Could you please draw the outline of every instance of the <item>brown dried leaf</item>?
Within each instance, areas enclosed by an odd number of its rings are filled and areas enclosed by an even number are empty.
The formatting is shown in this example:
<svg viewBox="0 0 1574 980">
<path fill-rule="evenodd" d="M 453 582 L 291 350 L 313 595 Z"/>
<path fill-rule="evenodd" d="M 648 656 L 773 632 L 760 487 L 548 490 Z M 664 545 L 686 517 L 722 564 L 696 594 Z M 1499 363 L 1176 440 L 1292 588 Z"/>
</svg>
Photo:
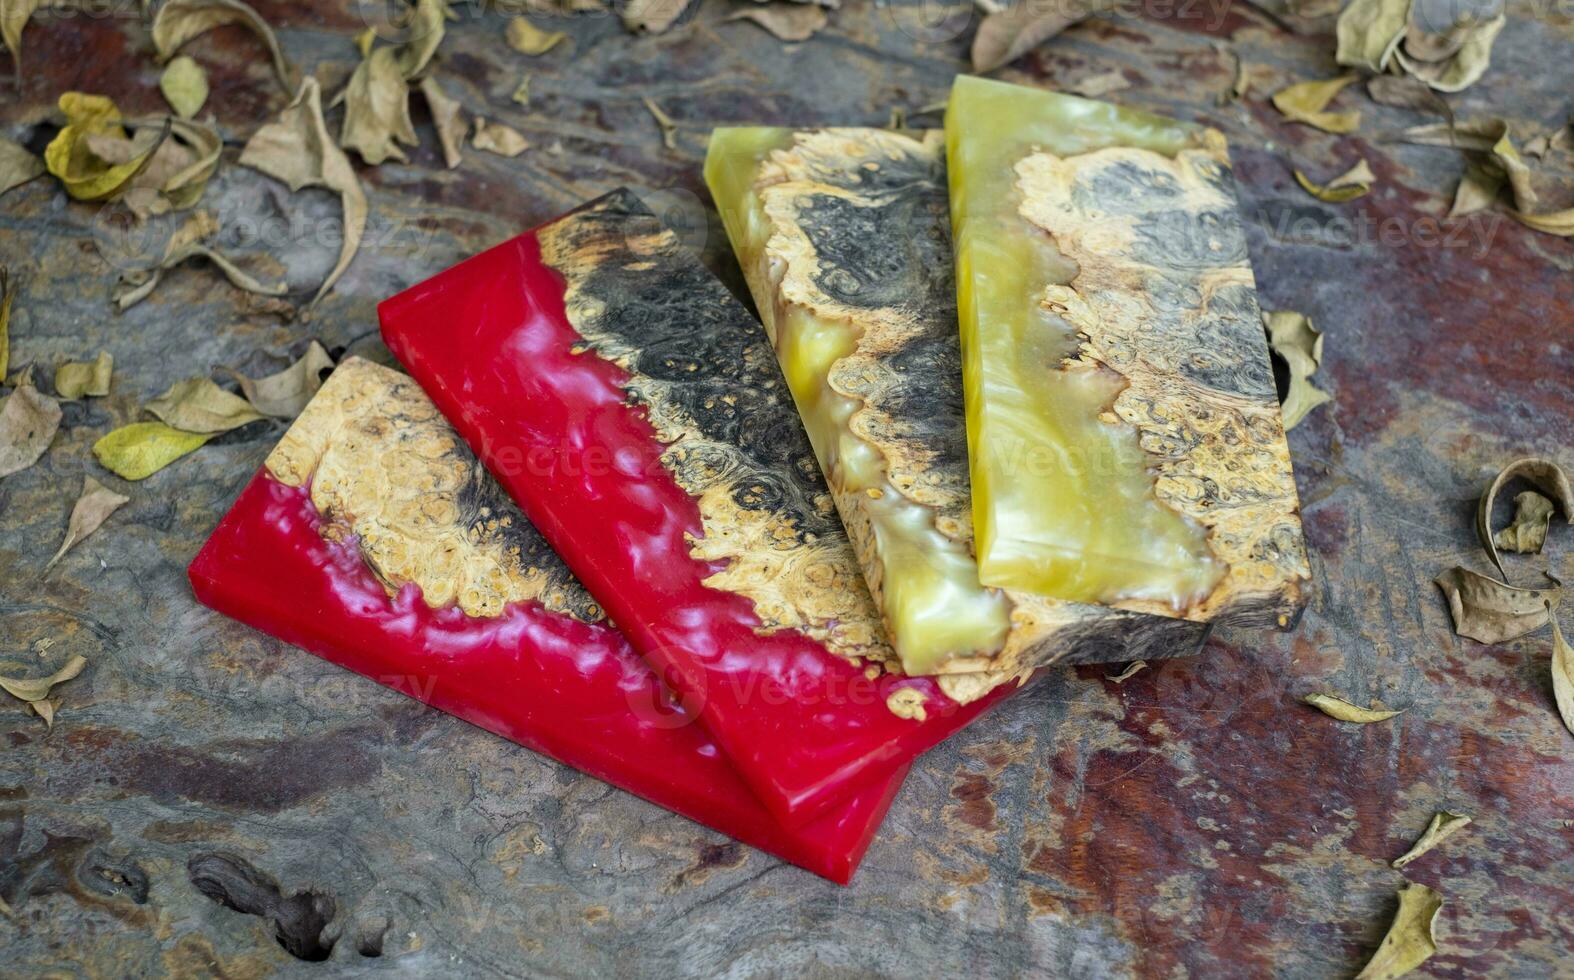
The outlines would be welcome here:
<svg viewBox="0 0 1574 980">
<path fill-rule="evenodd" d="M 15 389 L 0 405 L 0 478 L 30 467 L 45 453 L 59 427 L 62 411 L 55 400 L 39 392 L 28 382 Z"/>
<path fill-rule="evenodd" d="M 516 157 L 530 146 L 529 142 L 517 131 L 505 125 L 489 123 L 483 117 L 476 117 L 472 145 L 479 149 L 507 157 Z"/>
<path fill-rule="evenodd" d="M 1452 813 L 1447 811 L 1439 811 L 1434 816 L 1423 834 L 1406 853 L 1392 862 L 1392 868 L 1401 869 L 1429 851 L 1442 841 L 1470 824 L 1473 820 L 1470 816 Z"/>
<path fill-rule="evenodd" d="M 1360 115 L 1358 110 L 1343 112 L 1326 112 L 1324 107 L 1343 89 L 1359 77 L 1352 74 L 1333 79 L 1299 83 L 1282 89 L 1271 97 L 1273 104 L 1287 119 L 1316 127 L 1329 133 L 1344 134 L 1355 131 L 1359 127 Z"/>
<path fill-rule="evenodd" d="M 1489 151 L 1503 134 L 1503 121 L 1496 119 L 1486 119 L 1427 124 L 1408 128 L 1400 132 L 1397 137 L 1400 141 L 1414 144 L 1451 147 L 1463 150 Z"/>
<path fill-rule="evenodd" d="M 344 214 L 343 243 L 338 261 L 317 292 L 313 303 L 320 301 L 344 273 L 357 251 L 364 235 L 369 210 L 367 200 L 348 158 L 333 142 L 327 131 L 322 112 L 320 87 L 314 77 L 307 77 L 302 83 L 299 94 L 276 121 L 260 128 L 243 149 L 239 162 L 282 181 L 296 191 L 309 186 L 325 187 L 339 193 Z"/>
<path fill-rule="evenodd" d="M 1355 0 L 1340 14 L 1336 27 L 1336 62 L 1343 66 L 1363 68 L 1379 75 L 1384 71 L 1403 37 L 1408 24 L 1411 0 Z"/>
<path fill-rule="evenodd" d="M 749 20 L 761 27 L 778 39 L 789 42 L 800 42 L 808 39 L 825 26 L 829 20 L 823 7 L 811 4 L 782 2 L 736 12 L 728 17 L 728 21 Z"/>
<path fill-rule="evenodd" d="M 408 83 L 399 66 L 398 48 L 384 47 L 376 50 L 356 68 L 345 91 L 345 111 L 339 142 L 343 148 L 355 150 L 368 165 L 379 165 L 391 157 L 405 163 L 409 159 L 398 144 L 416 145 L 418 140 L 409 111 Z"/>
<path fill-rule="evenodd" d="M 1574 651 L 1564 638 L 1550 603 L 1547 611 L 1553 627 L 1554 646 L 1551 661 L 1551 668 L 1555 702 L 1565 727 L 1574 735 Z"/>
<path fill-rule="evenodd" d="M 228 371 L 240 386 L 248 402 L 261 414 L 280 418 L 295 418 L 321 386 L 321 372 L 334 366 L 332 358 L 319 342 L 314 340 L 301 358 L 280 372 L 255 380 L 246 377 L 232 370 Z"/>
<path fill-rule="evenodd" d="M 657 34 L 668 30 L 691 4 L 694 0 L 629 0 L 623 7 L 622 20 L 625 28 L 631 32 Z"/>
<path fill-rule="evenodd" d="M 0 196 L 46 173 L 44 161 L 19 144 L 0 137 Z"/>
<path fill-rule="evenodd" d="M 126 135 L 118 107 L 108 98 L 76 92 L 68 92 L 60 96 L 59 107 L 66 117 L 67 123 L 45 149 L 45 164 L 50 173 L 57 177 L 70 195 L 77 200 L 96 201 L 110 199 L 125 190 L 150 162 L 171 131 L 167 123 L 156 133 L 142 133 L 134 140 Z M 103 153 L 109 153 L 112 159 L 105 160 Z"/>
<path fill-rule="evenodd" d="M 1268 311 L 1264 315 L 1270 346 L 1285 360 L 1290 376 L 1289 390 L 1280 408 L 1286 431 L 1293 429 L 1314 408 L 1331 400 L 1331 396 L 1311 383 L 1310 377 L 1319 369 L 1322 357 L 1323 336 L 1305 315 L 1294 311 Z"/>
<path fill-rule="evenodd" d="M 1320 693 L 1306 695 L 1304 702 L 1320 710 L 1327 715 L 1341 721 L 1362 724 L 1366 724 L 1384 721 L 1396 716 L 1403 711 L 1366 708 L 1357 705 L 1335 695 Z"/>
<path fill-rule="evenodd" d="M 1374 101 L 1389 106 L 1436 114 L 1452 121 L 1453 117 L 1452 109 L 1444 99 L 1423 82 L 1410 76 L 1394 75 L 1379 75 L 1368 79 L 1367 86 L 1368 93 Z"/>
<path fill-rule="evenodd" d="M 1424 885 L 1408 883 L 1398 892 L 1399 908 L 1387 934 L 1371 959 L 1357 976 L 1357 980 L 1394 980 L 1419 966 L 1437 951 L 1432 930 L 1437 915 L 1443 904 L 1443 898 L 1438 892 Z"/>
<path fill-rule="evenodd" d="M 460 104 L 446 95 L 434 76 L 427 76 L 420 84 L 420 89 L 427 102 L 437 132 L 447 168 L 454 169 L 462 162 L 461 148 L 467 128 Z"/>
<path fill-rule="evenodd" d="M 647 96 L 642 98 L 643 103 L 657 124 L 659 128 L 663 144 L 668 149 L 677 149 L 676 141 L 677 123 L 656 103 Z"/>
<path fill-rule="evenodd" d="M 1322 201 L 1333 203 L 1341 203 L 1361 197 L 1369 192 L 1371 183 L 1376 179 L 1365 160 L 1361 159 L 1354 167 L 1335 178 L 1325 185 L 1319 185 L 1312 181 L 1299 169 L 1294 170 L 1295 179 L 1303 188 Z"/>
<path fill-rule="evenodd" d="M 161 422 L 138 422 L 114 430 L 99 439 L 93 446 L 93 452 L 100 464 L 125 479 L 135 481 L 144 479 L 205 444 L 213 435 L 184 432 Z"/>
<path fill-rule="evenodd" d="M 214 435 L 266 418 L 244 399 L 223 389 L 206 377 L 195 377 L 178 382 L 162 395 L 147 404 L 146 410 L 174 428 L 184 432 Z"/>
<path fill-rule="evenodd" d="M 85 477 L 82 492 L 75 504 L 69 518 L 67 532 L 57 551 L 45 566 L 44 571 L 48 571 L 73 547 L 99 528 L 107 518 L 127 502 L 129 498 L 107 489 L 91 477 Z"/>
<path fill-rule="evenodd" d="M 165 251 L 158 263 L 150 272 L 123 277 L 130 287 L 116 295 L 116 305 L 123 311 L 145 299 L 161 281 L 164 272 L 192 258 L 207 258 L 235 286 L 248 292 L 274 296 L 282 295 L 287 289 L 286 283 L 263 283 L 242 269 L 226 257 L 204 244 L 205 240 L 218 231 L 218 223 L 204 210 L 193 215 L 175 229 L 165 247 Z"/>
<path fill-rule="evenodd" d="M 523 16 L 516 16 L 509 21 L 506 28 L 506 38 L 510 47 L 523 54 L 530 56 L 542 55 L 567 39 L 567 34 L 561 31 L 547 32 L 540 29 Z"/>
<path fill-rule="evenodd" d="M 1523 479 L 1532 484 L 1560 507 L 1567 519 L 1574 523 L 1574 491 L 1567 476 L 1557 464 L 1548 458 L 1527 457 L 1513 461 L 1498 474 L 1487 487 L 1478 503 L 1476 526 L 1478 537 L 1506 584 L 1507 576 L 1498 553 L 1491 526 L 1492 514 L 1498 493 L 1514 479 Z"/>
<path fill-rule="evenodd" d="M 61 699 L 45 699 L 38 701 L 28 702 L 28 706 L 41 718 L 46 721 L 46 729 L 52 730 L 53 723 L 57 709 L 62 703 Z"/>
<path fill-rule="evenodd" d="M 284 55 L 273 30 L 255 10 L 239 0 L 167 0 L 155 15 L 151 31 L 158 57 L 162 61 L 169 61 L 183 46 L 196 37 L 221 25 L 238 23 L 247 26 L 261 38 L 268 49 L 276 74 L 284 88 L 292 97 L 296 95 L 293 72 Z"/>
<path fill-rule="evenodd" d="M 0 676 L 0 688 L 18 699 L 29 702 L 43 701 L 48 697 L 52 688 L 78 676 L 87 664 L 85 657 L 78 655 L 72 657 L 65 665 L 53 674 L 43 678 L 34 679 Z"/>
<path fill-rule="evenodd" d="M 1555 608 L 1561 597 L 1561 586 L 1548 589 L 1520 589 L 1462 567 L 1454 567 L 1433 580 L 1446 594 L 1456 634 L 1484 643 L 1504 642 L 1537 630 L 1547 624 L 1549 604 Z"/>
<path fill-rule="evenodd" d="M 970 51 L 972 71 L 983 74 L 1010 63 L 1055 36 L 1092 15 L 1114 7 L 1113 3 L 1106 0 L 1090 0 L 1086 3 L 1066 6 L 1020 2 L 985 15 L 975 34 Z"/>
<path fill-rule="evenodd" d="M 1544 545 L 1551 518 L 1555 511 L 1552 501 L 1534 491 L 1524 491 L 1515 497 L 1516 512 L 1511 524 L 1494 535 L 1493 540 L 1496 548 L 1523 554 L 1539 554 Z"/>
<path fill-rule="evenodd" d="M 161 75 L 159 83 L 162 94 L 180 118 L 189 119 L 195 116 L 206 102 L 209 94 L 209 86 L 205 70 L 190 57 L 182 55 L 171 60 Z"/>
<path fill-rule="evenodd" d="M 108 394 L 113 370 L 113 357 L 107 352 L 101 351 L 93 362 L 65 362 L 57 368 L 54 379 L 57 396 L 63 400 L 76 400 L 86 396 L 101 397 Z"/>
<path fill-rule="evenodd" d="M 1488 21 L 1470 23 L 1456 34 L 1446 35 L 1446 42 L 1426 54 L 1441 54 L 1441 58 L 1427 58 L 1411 53 L 1415 50 L 1425 50 L 1408 39 L 1395 50 L 1394 56 L 1403 69 L 1436 90 L 1450 93 L 1460 91 L 1477 81 L 1489 67 L 1491 50 L 1497 36 L 1506 24 L 1506 15 L 1500 15 Z"/>
</svg>

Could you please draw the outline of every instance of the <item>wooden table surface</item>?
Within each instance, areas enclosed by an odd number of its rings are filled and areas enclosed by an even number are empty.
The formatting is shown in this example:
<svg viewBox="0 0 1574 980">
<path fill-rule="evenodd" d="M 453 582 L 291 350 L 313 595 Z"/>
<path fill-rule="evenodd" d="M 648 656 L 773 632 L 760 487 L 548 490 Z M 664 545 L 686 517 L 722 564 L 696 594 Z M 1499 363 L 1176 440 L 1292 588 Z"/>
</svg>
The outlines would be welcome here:
<svg viewBox="0 0 1574 980">
<path fill-rule="evenodd" d="M 1360 131 L 1341 138 L 1285 122 L 1264 95 L 1293 81 L 1334 76 L 1332 21 L 1271 17 L 1243 3 L 1138 3 L 1074 29 L 997 76 L 1060 86 L 1115 68 L 1131 83 L 1111 99 L 1219 127 L 1229 135 L 1263 306 L 1308 312 L 1328 337 L 1320 384 L 1335 396 L 1290 435 L 1314 571 L 1310 607 L 1294 635 L 1221 632 L 1199 657 L 1162 664 L 1117 687 L 1096 667 L 1056 672 L 918 762 L 853 886 L 840 889 L 216 615 L 194 603 L 183 568 L 284 428 L 274 421 L 235 430 L 141 484 L 124 484 L 95 465 L 89 446 L 177 380 L 227 364 L 254 375 L 283 366 L 312 339 L 386 362 L 373 313 L 377 300 L 593 195 L 626 184 L 647 197 L 736 289 L 741 283 L 699 175 L 708 129 L 724 122 L 881 125 L 898 106 L 919 126 L 965 62 L 968 7 L 846 0 L 821 35 L 790 47 L 705 0 L 668 34 L 635 38 L 606 12 L 551 19 L 573 42 L 532 60 L 504 46 L 503 15 L 460 2 L 435 71 L 468 109 L 519 128 L 533 147 L 513 161 L 470 149 L 458 170 L 444 171 L 425 110 L 410 163 L 360 169 L 372 206 L 366 243 L 348 274 L 307 323 L 257 313 L 209 267 L 184 266 L 124 316 L 109 303 L 115 271 L 93 244 L 117 226 L 44 178 L 0 198 L 0 258 L 26 277 L 11 325 L 12 363 L 54 364 L 109 349 L 117 367 L 110 397 L 66 404 L 61 432 L 40 464 L 0 481 L 0 661 L 47 666 L 87 656 L 51 732 L 16 701 L 0 702 L 0 895 L 15 911 L 0 922 L 5 974 L 182 975 L 794 975 L 1336 976 L 1353 974 L 1382 938 L 1403 876 L 1389 867 L 1440 808 L 1472 814 L 1475 824 L 1404 873 L 1446 895 L 1428 975 L 1574 976 L 1574 742 L 1553 709 L 1547 631 L 1492 647 L 1455 638 L 1433 576 L 1453 564 L 1488 568 L 1470 527 L 1476 494 L 1502 463 L 1533 450 L 1573 463 L 1574 247 L 1491 211 L 1439 226 L 1464 161 L 1456 152 L 1380 139 L 1422 117 L 1371 103 L 1358 86 L 1340 98 L 1363 111 Z M 190 46 L 213 78 L 211 106 L 232 146 L 206 197 L 230 252 L 309 296 L 337 253 L 337 201 L 324 191 L 297 194 L 233 163 L 241 142 L 286 101 L 252 36 L 228 27 Z M 39 17 L 27 32 L 24 82 L 0 81 L 0 133 L 42 149 L 57 95 L 73 89 L 114 95 L 129 114 L 162 111 L 149 35 L 130 2 L 93 17 Z M 1526 134 L 1558 125 L 1570 112 L 1572 19 L 1557 4 L 1515 5 L 1485 80 L 1451 100 L 1460 116 L 1507 115 Z M 352 2 L 258 2 L 292 60 L 336 92 L 357 58 L 349 39 L 365 25 Z M 133 499 L 43 578 L 85 473 Z M 1345 205 L 1321 204 L 1294 184 L 1292 165 L 1326 179 L 1362 155 L 1380 178 L 1372 194 Z M 1342 726 L 1296 703 L 1318 689 L 1408 709 L 1386 725 Z M 1571 539 L 1561 527 L 1542 558 L 1514 558 L 1521 583 L 1561 564 Z M 1254 68 L 1246 101 L 1220 103 L 1236 73 L 1223 42 Z M 664 148 L 643 96 L 678 120 L 677 149 Z M 303 962 L 272 939 L 265 915 L 281 916 L 298 951 L 330 962 Z M 534 75 L 528 109 L 509 101 L 524 73 Z"/>
</svg>

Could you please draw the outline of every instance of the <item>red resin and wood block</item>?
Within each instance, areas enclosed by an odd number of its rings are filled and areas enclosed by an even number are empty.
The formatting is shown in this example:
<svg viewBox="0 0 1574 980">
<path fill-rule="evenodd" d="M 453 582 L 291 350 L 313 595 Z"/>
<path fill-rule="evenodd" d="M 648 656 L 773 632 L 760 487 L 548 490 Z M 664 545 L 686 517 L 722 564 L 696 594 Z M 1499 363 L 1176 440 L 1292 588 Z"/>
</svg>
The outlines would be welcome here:
<svg viewBox="0 0 1574 980">
<path fill-rule="evenodd" d="M 352 358 L 339 366 L 286 434 L 193 561 L 188 572 L 199 601 L 227 615 L 719 831 L 840 883 L 848 882 L 898 789 L 906 768 L 864 785 L 808 824 L 790 830 L 765 809 L 704 729 L 631 648 L 412 380 L 395 371 Z"/>
<path fill-rule="evenodd" d="M 381 304 L 383 338 L 634 645 L 693 708 L 767 806 L 788 821 L 805 820 L 847 793 L 880 779 L 964 725 L 1017 684 L 948 694 L 939 679 L 906 677 L 891 648 L 764 331 L 722 284 L 630 193 L 621 190 L 459 265 Z"/>
</svg>

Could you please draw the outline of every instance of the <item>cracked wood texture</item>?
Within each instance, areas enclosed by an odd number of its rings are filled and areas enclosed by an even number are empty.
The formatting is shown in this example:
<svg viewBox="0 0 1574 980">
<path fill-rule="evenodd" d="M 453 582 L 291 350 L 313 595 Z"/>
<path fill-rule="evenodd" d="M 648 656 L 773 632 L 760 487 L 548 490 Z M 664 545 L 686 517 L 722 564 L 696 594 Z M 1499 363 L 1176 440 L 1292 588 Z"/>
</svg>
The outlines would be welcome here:
<svg viewBox="0 0 1574 980">
<path fill-rule="evenodd" d="M 1159 664 L 1116 686 L 1096 667 L 1063 668 L 919 761 L 853 886 L 841 890 L 198 607 L 183 567 L 286 427 L 265 421 L 223 436 L 141 484 L 124 484 L 95 467 L 88 447 L 176 380 L 226 364 L 255 375 L 281 367 L 313 338 L 387 363 L 374 328 L 378 300 L 528 226 L 623 183 L 637 188 L 742 296 L 744 289 L 700 182 L 706 134 L 713 124 L 870 125 L 942 100 L 971 39 L 968 6 L 845 3 L 820 35 L 790 47 L 705 0 L 663 36 L 631 37 L 610 14 L 537 19 L 573 41 L 533 60 L 506 48 L 502 18 L 460 3 L 434 70 L 467 109 L 521 129 L 534 146 L 513 161 L 472 150 L 449 172 L 419 100 L 412 162 L 360 170 L 373 207 L 366 247 L 309 324 L 259 314 L 209 268 L 183 267 L 121 317 L 109 305 L 118 227 L 41 179 L 0 197 L 0 258 L 25 276 L 11 327 L 12 365 L 116 356 L 111 395 L 65 405 L 64 426 L 40 464 L 0 481 L 0 661 L 39 674 L 86 655 L 51 732 L 14 700 L 0 704 L 0 895 L 15 912 L 0 919 L 7 974 L 287 976 L 389 970 L 473 975 L 897 975 L 920 969 L 992 976 L 1349 976 L 1382 939 L 1401 876 L 1389 868 L 1439 808 L 1472 814 L 1475 824 L 1405 870 L 1446 895 L 1426 976 L 1555 976 L 1574 944 L 1574 742 L 1554 717 L 1545 632 L 1490 647 L 1455 638 L 1431 576 L 1454 564 L 1488 567 L 1470 526 L 1476 495 L 1505 460 L 1574 445 L 1566 379 L 1574 373 L 1574 247 L 1489 211 L 1439 227 L 1463 163 L 1455 152 L 1376 139 L 1423 118 L 1367 102 L 1357 86 L 1339 98 L 1362 111 L 1361 131 L 1339 138 L 1284 121 L 1263 96 L 1293 81 L 1332 76 L 1333 19 L 1269 18 L 1244 5 L 1160 5 L 1079 25 L 997 75 L 1051 87 L 1117 69 L 1131 85 L 1108 99 L 1216 127 L 1229 137 L 1250 254 L 1264 307 L 1306 311 L 1329 336 L 1319 383 L 1336 397 L 1289 435 L 1313 571 L 1304 621 L 1288 636 L 1218 630 L 1203 656 Z M 211 73 L 213 110 L 232 145 L 207 196 L 230 254 L 310 295 L 337 255 L 337 201 L 322 191 L 295 195 L 234 163 L 240 141 L 285 104 L 261 45 L 233 26 L 187 46 Z M 42 150 L 56 96 L 72 88 L 115 95 L 130 116 L 162 110 L 149 35 L 128 3 L 119 17 L 38 17 L 27 30 L 24 81 L 0 80 L 0 133 Z M 1461 117 L 1506 114 L 1527 134 L 1556 126 L 1568 111 L 1570 20 L 1552 4 L 1516 7 L 1482 82 L 1450 100 Z M 349 76 L 362 23 L 350 3 L 260 3 L 292 60 L 336 91 Z M 43 578 L 85 472 L 133 499 Z M 1344 206 L 1319 203 L 1295 186 L 1291 166 L 1326 178 L 1360 154 L 1380 178 L 1373 194 Z M 1409 709 L 1381 726 L 1342 726 L 1294 702 L 1318 689 Z M 1213 42 L 1229 38 L 1254 78 L 1246 101 L 1220 105 L 1236 66 Z M 1546 558 L 1510 558 L 1522 584 L 1568 553 L 1556 528 Z M 678 120 L 676 150 L 665 149 L 642 96 Z M 534 76 L 528 109 L 509 100 L 524 73 Z"/>
</svg>

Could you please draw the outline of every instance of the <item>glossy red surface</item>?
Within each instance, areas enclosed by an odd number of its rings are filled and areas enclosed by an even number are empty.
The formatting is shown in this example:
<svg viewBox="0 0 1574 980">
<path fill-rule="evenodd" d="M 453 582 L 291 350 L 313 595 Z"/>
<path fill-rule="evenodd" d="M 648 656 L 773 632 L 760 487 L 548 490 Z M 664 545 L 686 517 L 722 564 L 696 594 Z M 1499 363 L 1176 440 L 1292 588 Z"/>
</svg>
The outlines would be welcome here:
<svg viewBox="0 0 1574 980">
<path fill-rule="evenodd" d="M 190 565 L 189 576 L 200 602 L 404 693 L 839 883 L 848 882 L 898 789 L 906 770 L 847 799 L 843 805 L 800 829 L 787 830 L 764 809 L 703 729 L 665 698 L 657 677 L 615 630 L 547 611 L 533 604 L 513 604 L 497 619 L 471 618 L 456 608 L 432 609 L 411 585 L 391 600 L 350 543 L 329 543 L 318 533 L 319 518 L 306 489 L 283 485 L 262 472 L 254 478 Z"/>
<path fill-rule="evenodd" d="M 637 649 L 700 715 L 716 740 L 767 805 L 788 823 L 808 819 L 842 796 L 882 779 L 972 720 L 1009 690 L 1005 688 L 964 707 L 946 697 L 930 679 L 885 675 L 873 680 L 811 639 L 791 630 L 757 634 L 759 621 L 748 598 L 701 585 L 719 567 L 691 558 L 687 538 L 701 535 L 699 507 L 660 464 L 663 448 L 643 411 L 626 402 L 627 376 L 615 363 L 573 349 L 583 343 L 565 314 L 563 280 L 543 262 L 534 232 L 504 243 L 386 301 L 379 309 L 385 342 Z M 886 706 L 887 697 L 898 687 L 916 687 L 926 695 L 926 721 L 898 718 Z M 651 315 L 671 316 L 674 303 Z M 635 266 L 621 274 L 649 275 Z"/>
</svg>

